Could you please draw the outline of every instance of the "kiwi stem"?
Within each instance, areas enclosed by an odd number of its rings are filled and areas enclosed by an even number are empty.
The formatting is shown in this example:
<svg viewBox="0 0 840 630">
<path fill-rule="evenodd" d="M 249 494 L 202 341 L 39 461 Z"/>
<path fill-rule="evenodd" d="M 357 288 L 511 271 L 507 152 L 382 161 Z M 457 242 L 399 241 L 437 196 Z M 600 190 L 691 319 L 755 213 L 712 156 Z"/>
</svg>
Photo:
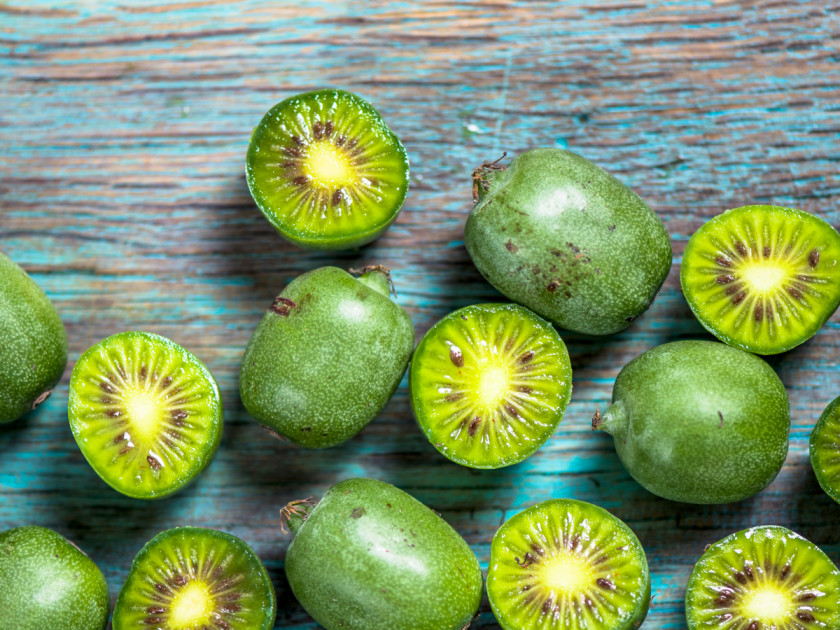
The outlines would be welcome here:
<svg viewBox="0 0 840 630">
<path fill-rule="evenodd" d="M 626 410 L 622 402 L 619 401 L 612 404 L 602 415 L 600 410 L 596 411 L 592 419 L 592 428 L 596 431 L 603 431 L 615 437 L 620 437 L 625 433 L 628 423 L 628 418 Z"/>
<path fill-rule="evenodd" d="M 294 536 L 298 531 L 300 527 L 308 517 L 316 503 L 311 497 L 300 500 L 292 501 L 281 509 L 281 530 L 284 534 L 290 532 Z"/>
<path fill-rule="evenodd" d="M 508 167 L 499 163 L 506 157 L 507 152 L 504 152 L 501 157 L 492 162 L 485 160 L 482 165 L 473 170 L 472 175 L 472 190 L 473 202 L 476 203 L 482 199 L 490 187 L 490 181 L 495 171 L 502 171 Z"/>
<path fill-rule="evenodd" d="M 358 281 L 389 298 L 392 292 L 396 298 L 396 291 L 393 283 L 391 279 L 390 271 L 391 270 L 381 265 L 364 266 L 359 269 L 349 269 L 350 273 L 359 275 Z"/>
</svg>

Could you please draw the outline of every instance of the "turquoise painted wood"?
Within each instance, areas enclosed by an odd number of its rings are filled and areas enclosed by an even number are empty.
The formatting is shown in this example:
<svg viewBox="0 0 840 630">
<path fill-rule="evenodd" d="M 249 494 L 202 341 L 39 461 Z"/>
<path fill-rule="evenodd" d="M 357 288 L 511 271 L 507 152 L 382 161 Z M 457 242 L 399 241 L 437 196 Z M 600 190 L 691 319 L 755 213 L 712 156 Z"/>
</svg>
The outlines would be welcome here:
<svg viewBox="0 0 840 630">
<path fill-rule="evenodd" d="M 655 598 L 646 629 L 684 629 L 682 598 L 688 572 L 706 544 L 749 525 L 776 523 L 791 527 L 818 543 L 840 562 L 840 508 L 820 492 L 807 462 L 807 437 L 823 407 L 840 392 L 840 330 L 836 316 L 811 342 L 772 361 L 791 393 L 794 426 L 791 453 L 779 478 L 763 494 L 737 505 L 702 507 L 669 503 L 645 492 L 622 470 L 607 436 L 590 433 L 589 418 L 609 398 L 613 379 L 624 363 L 659 342 L 705 336 L 678 292 L 677 266 L 687 237 L 711 214 L 753 201 L 801 207 L 839 224 L 840 3 L 830 1 L 712 0 L 424 1 L 132 0 L 6 0 L 0 6 L 0 247 L 28 269 L 54 300 L 69 330 L 72 364 L 82 351 L 106 335 L 138 328 L 169 336 L 202 358 L 221 383 L 227 430 L 217 459 L 192 487 L 168 501 L 147 503 L 125 499 L 101 483 L 77 450 L 66 422 L 67 377 L 47 404 L 23 421 L 0 429 L 0 528 L 37 522 L 75 539 L 101 565 L 115 596 L 136 551 L 160 529 L 187 524 L 224 529 L 247 540 L 266 561 L 280 596 L 277 628 L 308 629 L 316 627 L 295 602 L 282 574 L 286 538 L 279 531 L 279 507 L 291 499 L 318 495 L 339 479 L 363 474 L 393 482 L 441 512 L 470 542 L 486 568 L 490 538 L 504 518 L 536 501 L 564 496 L 595 502 L 625 519 L 641 538 L 652 564 Z M 540 145 L 568 147 L 607 167 L 637 190 L 666 221 L 676 254 L 673 270 L 653 308 L 626 332 L 604 340 L 565 333 L 575 372 L 573 400 L 561 429 L 535 457 L 507 470 L 476 472 L 451 464 L 426 443 L 413 423 L 404 384 L 381 416 L 348 445 L 325 452 L 307 452 L 271 439 L 245 414 L 237 394 L 237 370 L 247 340 L 272 298 L 298 273 L 328 263 L 349 267 L 376 262 L 393 268 L 399 297 L 421 334 L 443 314 L 466 304 L 500 298 L 473 269 L 462 245 L 462 227 L 470 202 L 470 170 L 482 160 Z M 323 86 L 339 86 L 369 97 L 404 141 L 412 162 L 412 187 L 403 213 L 384 238 L 358 252 L 334 255 L 303 252 L 284 243 L 253 206 L 244 179 L 244 157 L 250 131 L 270 105 L 292 94 Z M 475 626 L 497 628 L 486 602 Z"/>
</svg>

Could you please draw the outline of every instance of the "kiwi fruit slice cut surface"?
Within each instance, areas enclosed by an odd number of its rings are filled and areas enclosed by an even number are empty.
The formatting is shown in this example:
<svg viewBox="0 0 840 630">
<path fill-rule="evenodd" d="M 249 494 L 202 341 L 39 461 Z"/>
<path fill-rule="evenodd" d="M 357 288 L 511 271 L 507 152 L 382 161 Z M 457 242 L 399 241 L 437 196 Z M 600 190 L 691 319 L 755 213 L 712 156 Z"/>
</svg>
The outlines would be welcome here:
<svg viewBox="0 0 840 630">
<path fill-rule="evenodd" d="M 104 575 L 91 559 L 72 543 L 56 532 L 42 527 L 25 526 L 3 531 L 0 536 L 0 627 L 4 630 L 104 630 L 108 620 L 110 605 L 108 589 Z"/>
<path fill-rule="evenodd" d="M 247 181 L 256 204 L 281 235 L 297 245 L 313 249 L 332 250 L 358 247 L 377 238 L 398 215 L 408 190 L 409 170 L 407 155 L 399 140 L 369 103 L 356 95 L 341 90 L 327 89 L 294 96 L 279 103 L 269 110 L 253 132 L 247 155 Z"/>
<path fill-rule="evenodd" d="M 416 419 L 429 440 L 441 453 L 456 463 L 475 468 L 497 468 L 517 463 L 532 455 L 554 432 L 561 421 L 571 395 L 572 372 L 565 344 L 551 325 L 524 307 L 512 304 L 479 304 L 466 307 L 449 314 L 430 329 L 417 347 L 410 370 L 411 401 Z"/>
<path fill-rule="evenodd" d="M 708 547 L 692 571 L 686 590 L 686 615 L 689 630 L 824 630 L 840 628 L 840 572 L 824 552 L 815 545 L 794 532 L 779 526 L 761 526 L 735 533 Z"/>
<path fill-rule="evenodd" d="M 725 343 L 759 354 L 775 354 L 791 349 L 813 336 L 837 308 L 840 299 L 840 234 L 824 220 L 800 210 L 774 206 L 746 206 L 727 211 L 709 221 L 694 233 L 685 249 L 681 270 L 682 289 L 690 307 L 703 326 Z"/>
<path fill-rule="evenodd" d="M 554 499 L 532 506 L 512 517 L 496 532 L 491 545 L 487 590 L 493 612 L 504 630 L 628 630 L 638 628 L 647 615 L 650 603 L 651 583 L 647 559 L 639 540 L 625 523 L 602 508 L 585 502 L 567 499 Z"/>
<path fill-rule="evenodd" d="M 107 338 L 91 348 L 79 359 L 71 375 L 68 415 L 72 431 L 83 454 L 99 476 L 116 490 L 131 497 L 148 499 L 166 496 L 180 489 L 205 468 L 216 452 L 222 433 L 222 406 L 218 387 L 212 376 L 199 360 L 185 349 L 164 337 L 144 332 L 123 332 Z"/>
<path fill-rule="evenodd" d="M 226 533 L 210 529 L 191 527 L 179 527 L 162 532 L 145 545 L 133 561 L 127 580 L 121 590 L 114 609 L 113 630 L 270 630 L 274 625 L 276 614 L 276 599 L 272 583 L 260 559 L 244 541 Z"/>
<path fill-rule="evenodd" d="M 824 411 L 811 435 L 810 442 L 810 458 L 814 472 L 822 488 L 832 498 L 840 504 L 840 397 L 832 401 Z"/>
</svg>

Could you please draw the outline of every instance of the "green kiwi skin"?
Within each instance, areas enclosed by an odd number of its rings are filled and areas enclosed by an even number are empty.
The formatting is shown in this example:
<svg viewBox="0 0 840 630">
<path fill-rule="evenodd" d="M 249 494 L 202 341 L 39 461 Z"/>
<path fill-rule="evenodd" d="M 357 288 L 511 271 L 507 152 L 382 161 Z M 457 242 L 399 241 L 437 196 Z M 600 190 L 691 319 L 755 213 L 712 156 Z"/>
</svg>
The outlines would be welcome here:
<svg viewBox="0 0 840 630">
<path fill-rule="evenodd" d="M 823 458 L 830 457 L 840 460 L 840 411 L 840 396 L 829 404 L 821 415 L 810 437 L 810 460 L 816 477 L 823 490 L 836 502 L 840 504 L 840 470 L 829 471 Z M 840 467 L 840 462 L 836 465 Z"/>
<path fill-rule="evenodd" d="M 12 422 L 44 402 L 60 379 L 65 369 L 68 357 L 68 347 L 65 329 L 55 308 L 47 296 L 25 271 L 0 251 L 0 360 L 0 424 Z"/>
<path fill-rule="evenodd" d="M 285 571 L 294 595 L 310 615 L 327 630 L 363 629 L 368 630 L 460 630 L 468 626 L 477 612 L 482 596 L 482 574 L 477 558 L 465 541 L 436 513 L 406 493 L 387 483 L 370 479 L 350 479 L 334 485 L 314 507 L 307 507 L 308 515 L 292 517 L 288 524 L 294 536 L 285 558 Z"/>
<path fill-rule="evenodd" d="M 108 485 L 125 496 L 136 499 L 151 500 L 163 499 L 177 493 L 191 483 L 212 461 L 220 445 L 223 431 L 223 406 L 218 385 L 213 376 L 200 360 L 184 348 L 165 337 L 151 333 L 139 331 L 127 331 L 110 336 L 90 348 L 81 356 L 74 367 L 70 381 L 68 416 L 72 432 L 80 450 L 96 474 Z M 179 482 L 167 488 L 159 488 L 153 493 L 135 490 L 128 486 L 117 485 L 104 474 L 95 463 L 97 459 L 98 452 L 90 452 L 74 421 L 74 408 L 83 405 L 74 385 L 74 381 L 85 377 L 81 373 L 86 357 L 99 351 L 100 347 L 112 340 L 126 340 L 140 344 L 149 343 L 161 344 L 175 350 L 187 362 L 203 374 L 211 389 L 209 397 L 216 401 L 212 430 L 206 437 L 207 446 L 202 457 L 193 461 Z"/>
<path fill-rule="evenodd" d="M 324 89 L 296 95 L 278 103 L 269 110 L 252 132 L 246 159 L 246 178 L 251 195 L 261 212 L 284 239 L 302 248 L 323 251 L 338 251 L 358 248 L 375 240 L 384 233 L 397 218 L 407 195 L 409 186 L 409 160 L 404 147 L 397 136 L 393 133 L 370 103 L 356 95 L 342 90 Z M 339 95 L 353 100 L 356 106 L 375 121 L 381 135 L 387 139 L 402 158 L 405 184 L 401 190 L 401 195 L 394 203 L 393 212 L 386 221 L 370 226 L 367 230 L 342 236 L 326 237 L 315 237 L 303 234 L 291 229 L 278 219 L 273 210 L 263 199 L 251 165 L 252 160 L 256 157 L 256 151 L 262 135 L 267 134 L 278 112 L 292 105 L 295 100 L 321 96 Z"/>
<path fill-rule="evenodd" d="M 826 570 L 824 592 L 828 594 L 834 603 L 833 617 L 828 625 L 820 624 L 820 628 L 840 628 L 840 572 L 829 557 L 817 546 L 798 534 L 782 526 L 769 525 L 754 527 L 731 534 L 716 543 L 707 546 L 705 551 L 693 568 L 686 587 L 685 604 L 686 619 L 688 630 L 706 630 L 719 625 L 711 626 L 700 619 L 698 609 L 702 610 L 703 574 L 708 566 L 716 575 L 720 570 L 718 557 L 719 553 L 739 549 L 753 541 L 763 542 L 766 537 L 784 537 L 789 541 L 795 541 L 803 545 L 798 551 L 813 554 L 808 560 L 809 566 L 822 565 Z M 792 561 L 792 556 L 785 548 L 785 555 L 788 562 Z M 761 628 L 769 627 L 762 624 Z"/>
<path fill-rule="evenodd" d="M 789 401 L 784 386 L 772 368 L 759 357 L 721 343 L 706 341 L 678 341 L 661 345 L 639 356 L 622 369 L 615 382 L 611 406 L 603 416 L 597 414 L 592 426 L 612 435 L 619 458 L 634 479 L 653 494 L 674 501 L 701 504 L 720 504 L 738 501 L 756 494 L 772 482 L 784 463 L 788 449 L 790 425 Z"/>
<path fill-rule="evenodd" d="M 273 584 L 262 562 L 250 546 L 242 540 L 228 533 L 212 529 L 186 526 L 171 528 L 160 533 L 150 540 L 136 555 L 129 570 L 128 577 L 119 594 L 114 607 L 112 624 L 114 630 L 135 630 L 138 626 L 127 623 L 128 614 L 132 607 L 132 593 L 129 587 L 130 578 L 136 572 L 144 570 L 148 556 L 161 546 L 180 543 L 184 538 L 201 538 L 207 541 L 216 541 L 221 545 L 229 545 L 234 547 L 249 559 L 250 569 L 248 577 L 252 582 L 258 582 L 264 601 L 262 608 L 263 614 L 259 625 L 251 627 L 247 630 L 271 630 L 274 626 L 276 618 L 276 596 Z"/>
<path fill-rule="evenodd" d="M 103 630 L 107 624 L 110 605 L 108 589 L 104 575 L 92 560 L 64 537 L 52 530 L 36 526 L 25 526 L 0 532 L 0 628 L 12 630 Z M 49 593 L 49 598 L 43 599 L 43 593 Z"/>
<path fill-rule="evenodd" d="M 358 279 L 336 267 L 324 267 L 303 274 L 289 284 L 266 312 L 246 348 L 240 372 L 240 394 L 246 410 L 261 423 L 284 438 L 307 448 L 327 448 L 343 443 L 358 434 L 381 410 L 392 396 L 404 375 L 414 344 L 414 329 L 408 314 L 388 296 L 389 286 L 387 273 L 373 268 Z"/>
<path fill-rule="evenodd" d="M 640 627 L 647 616 L 651 601 L 651 578 L 647 557 L 637 537 L 627 524 L 601 507 L 581 501 L 570 499 L 552 499 L 532 506 L 508 519 L 495 533 L 491 545 L 487 590 L 490 603 L 495 617 L 504 630 L 531 630 L 517 624 L 515 620 L 509 618 L 510 604 L 498 594 L 494 587 L 494 579 L 498 565 L 507 555 L 505 547 L 505 539 L 509 530 L 517 527 L 520 519 L 525 520 L 529 511 L 544 510 L 566 511 L 573 505 L 588 514 L 588 519 L 600 523 L 609 522 L 611 526 L 621 531 L 636 543 L 635 558 L 646 578 L 645 588 L 638 600 L 638 606 L 622 625 L 603 630 L 634 630 Z M 535 623 L 533 628 L 549 628 Z"/>
<path fill-rule="evenodd" d="M 826 305 L 824 316 L 809 326 L 802 328 L 799 335 L 789 341 L 775 344 L 763 344 L 756 340 L 746 341 L 719 326 L 717 322 L 703 312 L 703 306 L 688 288 L 688 283 L 691 271 L 685 262 L 691 255 L 702 235 L 702 226 L 688 241 L 683 256 L 683 263 L 680 269 L 680 280 L 683 293 L 692 312 L 703 327 L 722 342 L 749 352 L 761 355 L 774 355 L 791 350 L 814 336 L 837 309 L 840 304 L 840 287 L 835 286 L 831 302 Z M 835 248 L 840 247 L 840 235 L 828 222 L 817 216 L 797 209 L 778 206 L 760 205 L 751 205 L 727 210 L 711 220 L 725 221 L 728 215 L 741 212 L 770 213 L 778 215 L 780 221 L 797 221 L 804 216 L 811 222 L 822 225 L 822 230 L 827 238 L 835 242 Z M 834 267 L 840 262 L 837 258 L 829 259 L 824 254 L 821 264 L 830 268 Z"/>
<path fill-rule="evenodd" d="M 672 259 L 670 239 L 661 220 L 638 195 L 594 163 L 572 152 L 550 148 L 537 148 L 526 151 L 512 160 L 504 170 L 486 170 L 476 187 L 478 201 L 465 222 L 465 245 L 477 269 L 494 287 L 511 300 L 524 305 L 561 328 L 592 335 L 610 335 L 626 328 L 649 307 L 670 270 Z"/>
</svg>

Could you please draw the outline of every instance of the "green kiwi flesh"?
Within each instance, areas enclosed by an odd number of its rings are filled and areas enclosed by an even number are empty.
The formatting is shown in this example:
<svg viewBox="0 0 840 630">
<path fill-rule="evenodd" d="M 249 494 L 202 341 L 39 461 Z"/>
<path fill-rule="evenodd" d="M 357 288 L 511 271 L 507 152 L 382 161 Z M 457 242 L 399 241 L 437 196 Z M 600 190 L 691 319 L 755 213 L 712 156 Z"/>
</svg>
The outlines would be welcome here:
<svg viewBox="0 0 840 630">
<path fill-rule="evenodd" d="M 827 630 L 840 628 L 840 572 L 824 552 L 815 545 L 794 532 L 779 526 L 761 526 L 735 533 L 708 547 L 692 571 L 686 590 L 686 616 L 689 630 Z"/>
<path fill-rule="evenodd" d="M 775 354 L 791 349 L 812 337 L 835 311 L 840 303 L 840 234 L 825 221 L 807 212 L 778 206 L 746 206 L 726 211 L 709 221 L 694 233 L 686 247 L 681 268 L 681 285 L 690 308 L 703 326 L 725 343 L 759 354 Z"/>
<path fill-rule="evenodd" d="M 374 108 L 359 96 L 341 90 L 327 89 L 298 95 L 280 102 L 268 111 L 253 132 L 246 159 L 247 180 L 253 198 L 262 212 L 283 237 L 300 246 L 313 249 L 332 250 L 358 247 L 377 238 L 397 217 L 407 193 L 409 182 L 409 165 L 405 149 Z"/>
<path fill-rule="evenodd" d="M 810 457 L 812 466 L 819 483 L 823 489 L 831 498 L 840 504 L 840 396 L 829 404 L 821 416 L 811 435 L 810 442 Z"/>
<path fill-rule="evenodd" d="M 24 526 L 0 532 L 0 627 L 4 630 L 103 630 L 107 624 L 110 605 L 108 589 L 104 575 L 91 559 L 72 543 L 56 532 L 42 527 Z"/>
<path fill-rule="evenodd" d="M 477 304 L 460 309 L 443 318 L 428 331 L 416 349 L 410 370 L 411 401 L 415 417 L 426 436 L 438 451 L 454 462 L 474 468 L 497 468 L 521 462 L 542 446 L 554 432 L 562 419 L 572 391 L 572 370 L 565 344 L 550 324 L 524 307 L 512 304 Z"/>
<path fill-rule="evenodd" d="M 148 333 L 130 331 L 111 336 L 92 347 L 79 359 L 71 375 L 68 415 L 73 434 L 84 456 L 99 476 L 116 490 L 130 497 L 147 499 L 164 497 L 179 490 L 203 470 L 212 459 L 220 442 L 222 430 L 222 407 L 218 386 L 210 373 L 196 357 L 180 346 L 163 337 Z"/>
<path fill-rule="evenodd" d="M 118 596 L 113 615 L 113 630 L 269 630 L 275 626 L 276 600 L 272 583 L 260 559 L 244 541 L 224 532 L 196 527 L 179 527 L 162 532 L 147 543 L 134 559 L 127 579 Z"/>
<path fill-rule="evenodd" d="M 630 630 L 639 627 L 646 616 L 650 605 L 651 583 L 647 559 L 639 540 L 625 523 L 600 507 L 572 499 L 554 499 L 530 507 L 507 520 L 494 536 L 491 547 L 487 588 L 490 604 L 497 619 L 504 630 Z"/>
</svg>

